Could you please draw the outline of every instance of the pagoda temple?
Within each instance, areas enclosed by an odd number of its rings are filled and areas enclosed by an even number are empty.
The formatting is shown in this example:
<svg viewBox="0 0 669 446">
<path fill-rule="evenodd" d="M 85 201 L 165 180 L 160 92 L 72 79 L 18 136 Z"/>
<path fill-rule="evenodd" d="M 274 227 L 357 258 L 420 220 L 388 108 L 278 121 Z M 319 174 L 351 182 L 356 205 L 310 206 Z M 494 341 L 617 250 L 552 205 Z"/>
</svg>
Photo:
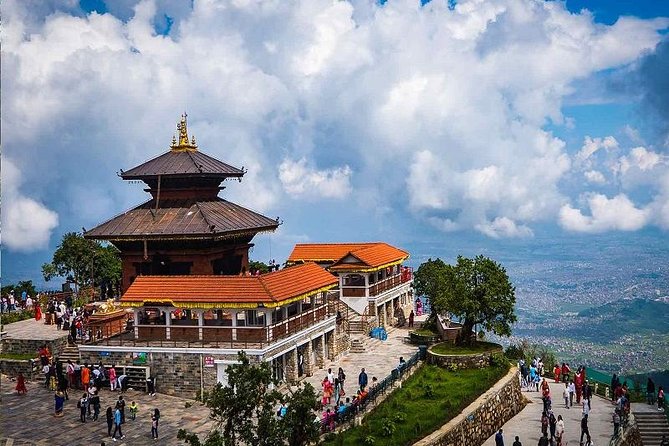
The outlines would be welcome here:
<svg viewBox="0 0 669 446">
<path fill-rule="evenodd" d="M 256 234 L 276 230 L 279 222 L 219 197 L 222 182 L 228 179 L 241 180 L 245 171 L 222 162 L 200 151 L 194 137 L 189 139 L 186 113 L 177 125 L 178 136 L 174 136 L 169 151 L 129 170 L 120 172 L 122 180 L 143 180 L 152 199 L 111 219 L 84 233 L 85 238 L 110 241 L 121 251 L 122 267 L 122 293 L 127 290 L 136 277 L 150 275 L 238 275 L 248 270 L 248 251 Z"/>
</svg>

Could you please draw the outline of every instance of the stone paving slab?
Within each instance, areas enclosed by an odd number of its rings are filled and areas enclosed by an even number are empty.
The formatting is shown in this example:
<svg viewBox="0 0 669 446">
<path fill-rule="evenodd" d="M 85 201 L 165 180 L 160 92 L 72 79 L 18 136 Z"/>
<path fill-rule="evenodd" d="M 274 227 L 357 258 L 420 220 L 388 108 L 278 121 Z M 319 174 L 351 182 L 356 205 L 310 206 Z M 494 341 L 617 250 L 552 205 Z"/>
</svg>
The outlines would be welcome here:
<svg viewBox="0 0 669 446">
<path fill-rule="evenodd" d="M 515 435 L 519 436 L 523 446 L 536 446 L 541 436 L 541 415 L 543 408 L 540 392 L 522 392 L 531 402 L 518 414 L 503 426 L 505 445 L 512 445 Z M 582 408 L 574 404 L 569 410 L 565 407 L 562 395 L 564 384 L 556 383 L 551 380 L 550 384 L 554 416 L 562 415 L 565 423 L 565 430 L 563 446 L 578 446 L 580 442 L 580 424 Z M 593 396 L 588 426 L 594 446 L 601 446 L 608 445 L 613 432 L 612 417 L 614 406 L 610 401 L 598 396 Z M 494 434 L 481 446 L 495 446 Z"/>
<path fill-rule="evenodd" d="M 155 444 L 172 445 L 183 444 L 176 440 L 176 434 L 181 427 L 199 434 L 206 434 L 213 427 L 213 422 L 208 418 L 209 410 L 195 401 L 190 401 L 194 406 L 185 409 L 186 399 L 157 394 L 155 398 L 138 391 L 127 391 L 124 395 L 127 404 L 134 400 L 139 405 L 139 411 L 135 422 L 128 418 L 122 429 L 127 438 L 114 442 L 108 437 L 105 413 L 107 406 L 113 406 L 119 394 L 105 389 L 100 392 L 101 400 L 101 413 L 98 421 L 89 420 L 85 423 L 80 422 L 76 401 L 84 391 L 71 391 L 69 400 L 65 402 L 64 417 L 60 418 L 54 417 L 54 393 L 43 388 L 39 382 L 27 382 L 28 394 L 18 396 L 14 390 L 15 384 L 3 375 L 0 387 L 0 446 L 48 445 L 53 446 L 98 446 L 102 440 L 108 445 L 134 445 Z M 156 407 L 160 410 L 159 441 L 151 441 L 151 414 Z"/>
<path fill-rule="evenodd" d="M 53 325 L 47 325 L 44 323 L 44 319 L 37 321 L 33 318 L 16 322 L 3 326 L 6 333 L 6 338 L 12 339 L 29 340 L 40 340 L 49 341 L 58 339 L 68 336 L 68 332 L 64 330 L 58 330 L 55 324 Z"/>
<path fill-rule="evenodd" d="M 370 385 L 373 377 L 376 376 L 379 381 L 391 374 L 391 370 L 398 366 L 400 357 L 407 359 L 418 351 L 418 347 L 404 342 L 404 338 L 408 336 L 409 329 L 405 328 L 393 328 L 389 330 L 387 340 L 380 342 L 364 353 L 353 353 L 349 352 L 335 361 L 326 361 L 324 369 L 316 368 L 313 376 L 306 378 L 305 381 L 311 383 L 321 396 L 321 383 L 327 374 L 327 369 L 331 367 L 336 378 L 339 367 L 342 367 L 346 375 L 345 389 L 348 397 L 354 395 L 358 387 L 358 376 L 362 368 L 365 367 Z"/>
</svg>

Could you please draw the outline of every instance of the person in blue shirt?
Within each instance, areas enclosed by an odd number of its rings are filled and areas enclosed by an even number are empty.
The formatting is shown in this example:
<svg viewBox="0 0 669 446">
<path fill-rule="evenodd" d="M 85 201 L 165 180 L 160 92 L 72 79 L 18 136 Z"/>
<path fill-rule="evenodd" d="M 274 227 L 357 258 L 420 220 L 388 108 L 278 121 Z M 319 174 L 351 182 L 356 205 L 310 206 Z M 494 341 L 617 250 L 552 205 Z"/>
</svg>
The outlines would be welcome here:
<svg viewBox="0 0 669 446">
<path fill-rule="evenodd" d="M 496 434 L 495 437 L 495 445 L 498 446 L 504 446 L 503 431 L 503 430 L 501 427 Z"/>
<path fill-rule="evenodd" d="M 121 415 L 121 411 L 119 406 L 117 403 L 116 409 L 114 413 L 114 417 L 115 427 L 112 436 L 113 441 L 117 441 L 116 436 L 117 430 L 119 434 L 119 438 L 121 438 L 122 439 L 126 437 L 122 434 L 121 425 L 122 420 Z"/>
<path fill-rule="evenodd" d="M 368 377 L 366 373 L 364 368 L 362 368 L 361 372 L 359 375 L 359 386 L 361 390 L 363 390 L 367 387 L 368 381 Z"/>
</svg>

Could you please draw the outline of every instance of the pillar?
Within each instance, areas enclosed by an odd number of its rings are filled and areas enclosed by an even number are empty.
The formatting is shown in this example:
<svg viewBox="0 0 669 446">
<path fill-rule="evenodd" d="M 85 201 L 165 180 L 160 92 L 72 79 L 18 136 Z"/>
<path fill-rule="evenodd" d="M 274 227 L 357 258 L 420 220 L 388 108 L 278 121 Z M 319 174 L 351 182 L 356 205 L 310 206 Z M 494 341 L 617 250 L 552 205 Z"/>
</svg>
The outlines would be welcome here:
<svg viewBox="0 0 669 446">
<path fill-rule="evenodd" d="M 303 355 L 303 368 L 304 374 L 308 377 L 313 376 L 314 368 L 312 341 L 310 339 L 306 344 Z"/>
<path fill-rule="evenodd" d="M 315 365 L 322 369 L 325 367 L 325 350 L 324 335 L 321 335 L 314 340 Z"/>
<path fill-rule="evenodd" d="M 169 309 L 163 309 L 165 310 L 160 310 L 165 312 L 166 329 L 166 338 L 167 340 L 171 339 L 171 328 L 170 330 L 171 324 L 171 315 Z"/>
<path fill-rule="evenodd" d="M 231 310 L 232 324 L 232 331 L 231 338 L 234 342 L 237 338 L 236 328 L 237 324 L 237 316 L 238 312 L 235 310 Z"/>
<path fill-rule="evenodd" d="M 369 274 L 364 274 L 365 292 L 365 297 L 369 298 Z"/>
<path fill-rule="evenodd" d="M 134 322 L 133 326 L 134 336 L 135 339 L 138 339 L 139 329 L 138 330 L 139 318 L 139 314 L 137 308 L 133 308 L 133 316 Z"/>
<path fill-rule="evenodd" d="M 385 327 L 385 321 L 386 321 L 384 308 L 383 305 L 378 307 L 377 307 L 376 311 L 378 318 L 378 322 L 379 326 L 384 327 Z"/>
<path fill-rule="evenodd" d="M 287 383 L 291 384 L 295 384 L 298 380 L 297 359 L 297 348 L 291 350 L 284 355 L 286 362 L 285 371 L 285 379 Z"/>
<path fill-rule="evenodd" d="M 333 331 L 329 333 L 329 336 L 326 336 L 327 341 L 328 353 L 328 359 L 332 361 L 334 361 L 338 353 L 337 350 L 337 345 L 334 331 Z"/>
<path fill-rule="evenodd" d="M 201 328 L 204 326 L 204 310 L 199 310 L 197 314 L 198 318 L 198 338 L 199 340 L 203 340 L 203 330 L 205 329 Z"/>
</svg>

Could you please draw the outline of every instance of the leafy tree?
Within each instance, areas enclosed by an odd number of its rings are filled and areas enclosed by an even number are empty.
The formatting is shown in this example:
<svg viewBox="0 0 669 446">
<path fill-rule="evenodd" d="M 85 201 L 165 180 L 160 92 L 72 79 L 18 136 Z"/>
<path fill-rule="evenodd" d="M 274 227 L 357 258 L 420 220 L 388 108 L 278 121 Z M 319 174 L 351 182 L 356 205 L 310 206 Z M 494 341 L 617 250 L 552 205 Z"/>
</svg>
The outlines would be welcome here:
<svg viewBox="0 0 669 446">
<path fill-rule="evenodd" d="M 0 292 L 3 296 L 8 294 L 13 290 L 16 298 L 19 300 L 24 290 L 29 296 L 36 297 L 37 291 L 31 280 L 25 281 L 19 281 L 16 285 L 12 284 L 8 285 L 2 287 Z"/>
<path fill-rule="evenodd" d="M 114 283 L 119 281 L 121 277 L 121 268 L 120 253 L 117 248 L 110 244 L 104 245 L 97 241 L 85 239 L 81 233 L 71 232 L 64 235 L 54 254 L 51 263 L 42 264 L 42 271 L 44 279 L 48 281 L 56 277 L 64 277 L 75 284 L 75 291 L 84 286 L 92 286 L 91 277 L 95 283 Z"/>
<path fill-rule="evenodd" d="M 226 370 L 228 377 L 228 385 L 223 387 L 219 382 L 206 399 L 206 403 L 211 412 L 210 417 L 217 421 L 219 427 L 208 434 L 203 443 L 198 436 L 182 429 L 178 434 L 178 438 L 193 446 L 231 446 L 246 445 L 273 446 L 286 444 L 286 438 L 289 445 L 302 446 L 318 438 L 319 431 L 313 420 L 313 411 L 317 400 L 315 391 L 311 385 L 300 386 L 297 390 L 286 396 L 277 391 L 271 384 L 275 384 L 269 363 L 251 364 L 245 352 L 239 352 L 238 357 L 239 363 L 228 366 Z M 289 404 L 285 418 L 276 417 L 276 408 L 281 401 Z"/>
<path fill-rule="evenodd" d="M 472 329 L 479 323 L 483 329 L 501 336 L 509 336 L 511 332 L 511 324 L 517 320 L 514 312 L 515 298 L 515 289 L 511 283 L 505 270 L 501 265 L 486 257 L 480 255 L 473 259 L 458 256 L 456 265 L 448 265 L 439 259 L 433 260 L 429 259 L 417 269 L 414 279 L 414 286 L 418 295 L 427 295 L 434 310 L 440 314 L 451 313 L 460 319 L 463 325 L 462 334 L 457 343 L 468 344 L 472 342 Z"/>
<path fill-rule="evenodd" d="M 261 274 L 262 274 L 266 273 L 270 271 L 270 269 L 269 265 L 265 264 L 264 262 L 251 260 L 252 261 L 249 261 L 248 269 L 251 273 L 252 272 L 259 270 Z"/>
</svg>

